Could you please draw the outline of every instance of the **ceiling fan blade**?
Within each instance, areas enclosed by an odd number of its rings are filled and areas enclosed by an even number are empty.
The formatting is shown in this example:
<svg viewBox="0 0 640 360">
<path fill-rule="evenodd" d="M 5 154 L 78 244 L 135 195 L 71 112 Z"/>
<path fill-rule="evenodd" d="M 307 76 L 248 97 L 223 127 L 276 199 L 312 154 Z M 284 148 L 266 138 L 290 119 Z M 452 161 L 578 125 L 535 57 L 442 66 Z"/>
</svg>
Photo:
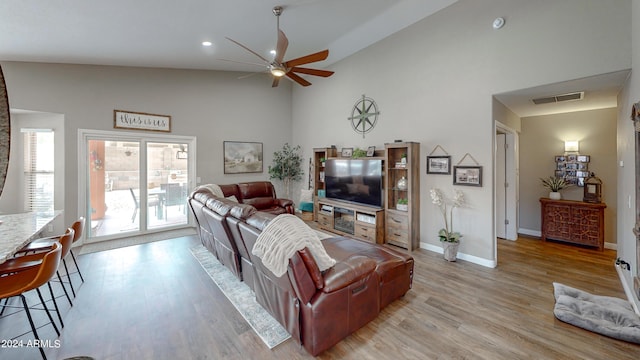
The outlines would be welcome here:
<svg viewBox="0 0 640 360">
<path fill-rule="evenodd" d="M 301 57 L 296 59 L 290 60 L 282 64 L 286 67 L 291 68 L 297 66 L 324 60 L 328 57 L 329 51 L 328 49 L 322 51 Z"/>
<path fill-rule="evenodd" d="M 294 67 L 289 70 L 297 73 L 301 73 L 311 75 L 324 77 L 328 77 L 334 74 L 334 71 L 330 71 L 315 69 L 298 67 Z"/>
<path fill-rule="evenodd" d="M 288 40 L 286 36 L 282 30 L 278 29 L 278 38 L 276 50 L 276 55 L 274 60 L 277 64 L 281 64 L 284 58 L 288 45 Z"/>
<path fill-rule="evenodd" d="M 311 83 L 301 77 L 290 71 L 286 73 L 286 76 L 290 78 L 299 84 L 303 86 L 307 86 L 311 85 Z"/>
<path fill-rule="evenodd" d="M 280 77 L 275 77 L 273 78 L 272 87 L 277 87 L 279 85 Z"/>
<path fill-rule="evenodd" d="M 243 48 L 251 53 L 255 55 L 264 61 L 268 64 L 270 64 L 270 61 L 265 58 L 244 45 L 230 38 L 226 37 L 224 37 L 228 40 L 234 43 Z"/>
</svg>

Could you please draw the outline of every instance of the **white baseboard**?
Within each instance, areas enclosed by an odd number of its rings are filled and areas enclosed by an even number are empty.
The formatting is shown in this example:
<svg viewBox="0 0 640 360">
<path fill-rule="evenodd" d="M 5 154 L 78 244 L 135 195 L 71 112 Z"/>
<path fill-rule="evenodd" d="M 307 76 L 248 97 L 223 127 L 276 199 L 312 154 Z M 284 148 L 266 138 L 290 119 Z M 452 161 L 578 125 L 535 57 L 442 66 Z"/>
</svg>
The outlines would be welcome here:
<svg viewBox="0 0 640 360">
<path fill-rule="evenodd" d="M 537 230 L 534 230 L 521 228 L 519 230 L 518 228 L 518 233 L 521 234 L 536 237 L 541 237 L 541 231 Z"/>
<path fill-rule="evenodd" d="M 490 260 L 458 252 L 457 257 L 458 259 L 467 261 L 483 266 L 491 268 L 495 268 L 497 266 L 497 262 L 493 260 Z M 438 246 L 426 243 L 420 243 L 420 248 L 423 249 L 441 254 L 444 252 L 442 246 Z"/>
<path fill-rule="evenodd" d="M 640 303 L 635 296 L 633 288 L 633 282 L 630 275 L 630 272 L 625 269 L 623 269 L 618 265 L 614 265 L 618 274 L 624 290 L 627 297 L 632 306 L 637 314 L 640 315 Z"/>
</svg>

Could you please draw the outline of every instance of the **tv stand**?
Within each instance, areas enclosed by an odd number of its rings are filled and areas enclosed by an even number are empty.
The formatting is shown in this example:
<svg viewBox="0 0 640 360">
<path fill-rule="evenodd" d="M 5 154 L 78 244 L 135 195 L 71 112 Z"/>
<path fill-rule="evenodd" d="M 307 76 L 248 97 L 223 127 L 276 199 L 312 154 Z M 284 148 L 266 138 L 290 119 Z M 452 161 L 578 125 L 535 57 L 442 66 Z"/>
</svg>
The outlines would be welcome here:
<svg viewBox="0 0 640 360">
<path fill-rule="evenodd" d="M 380 208 L 364 206 L 336 200 L 324 198 L 316 198 L 317 221 L 320 228 L 324 230 L 342 235 L 349 236 L 379 244 L 384 244 L 384 209 Z"/>
</svg>

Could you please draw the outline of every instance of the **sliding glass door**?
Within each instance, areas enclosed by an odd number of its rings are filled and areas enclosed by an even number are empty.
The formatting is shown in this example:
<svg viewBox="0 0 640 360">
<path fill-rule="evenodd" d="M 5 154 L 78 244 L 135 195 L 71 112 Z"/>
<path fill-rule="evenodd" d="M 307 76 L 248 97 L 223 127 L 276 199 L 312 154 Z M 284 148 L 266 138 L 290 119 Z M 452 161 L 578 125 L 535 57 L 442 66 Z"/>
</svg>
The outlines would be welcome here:
<svg viewBox="0 0 640 360">
<path fill-rule="evenodd" d="M 189 220 L 186 200 L 192 181 L 193 162 L 191 158 L 193 152 L 188 150 L 195 148 L 193 138 L 162 136 L 136 136 L 132 134 L 93 132 L 86 131 L 83 136 L 85 165 L 80 168 L 85 177 L 87 219 L 90 219 L 91 228 L 86 241 L 90 242 L 188 226 Z"/>
</svg>

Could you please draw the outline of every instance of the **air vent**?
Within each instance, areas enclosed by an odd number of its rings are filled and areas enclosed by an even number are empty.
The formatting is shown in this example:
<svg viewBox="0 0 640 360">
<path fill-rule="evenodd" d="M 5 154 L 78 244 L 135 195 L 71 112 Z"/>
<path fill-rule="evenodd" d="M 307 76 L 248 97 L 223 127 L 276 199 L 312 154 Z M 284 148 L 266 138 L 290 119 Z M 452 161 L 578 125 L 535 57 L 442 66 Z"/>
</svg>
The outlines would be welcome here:
<svg viewBox="0 0 640 360">
<path fill-rule="evenodd" d="M 582 100 L 584 97 L 584 92 L 573 92 L 575 93 L 570 93 L 541 98 L 533 99 L 532 98 L 532 102 L 537 105 L 543 104 L 563 102 L 566 101 Z"/>
</svg>

